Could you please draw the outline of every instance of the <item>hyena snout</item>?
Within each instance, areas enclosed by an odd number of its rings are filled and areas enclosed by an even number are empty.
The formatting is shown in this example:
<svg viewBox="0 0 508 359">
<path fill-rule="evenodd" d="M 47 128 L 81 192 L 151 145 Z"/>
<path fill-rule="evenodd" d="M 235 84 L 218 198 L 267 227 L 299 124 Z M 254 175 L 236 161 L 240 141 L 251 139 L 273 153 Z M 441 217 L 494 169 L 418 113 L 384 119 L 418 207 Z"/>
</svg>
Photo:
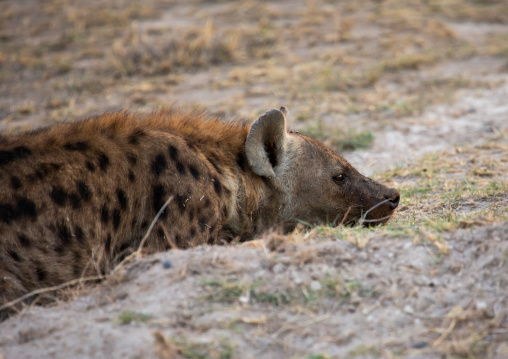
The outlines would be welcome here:
<svg viewBox="0 0 508 359">
<path fill-rule="evenodd" d="M 400 199 L 400 194 L 397 190 L 392 188 L 388 188 L 387 192 L 384 195 L 384 199 L 388 201 L 387 202 L 388 205 L 391 210 L 395 210 L 398 206 Z"/>
<path fill-rule="evenodd" d="M 364 211 L 363 215 L 364 217 L 363 221 L 365 225 L 370 226 L 386 224 L 394 213 L 400 202 L 400 193 L 395 189 L 386 187 L 378 184 L 376 196 L 371 196 L 367 207 L 364 207 Z"/>
</svg>

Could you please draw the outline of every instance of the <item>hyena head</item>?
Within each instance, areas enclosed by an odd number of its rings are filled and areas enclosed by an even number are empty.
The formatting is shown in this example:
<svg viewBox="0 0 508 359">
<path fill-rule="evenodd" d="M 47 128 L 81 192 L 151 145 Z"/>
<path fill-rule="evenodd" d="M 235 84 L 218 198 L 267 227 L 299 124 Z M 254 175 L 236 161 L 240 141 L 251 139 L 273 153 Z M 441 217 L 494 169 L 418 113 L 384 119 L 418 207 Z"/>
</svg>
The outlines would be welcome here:
<svg viewBox="0 0 508 359">
<path fill-rule="evenodd" d="M 286 131 L 285 119 L 287 115 L 287 109 L 282 106 L 280 110 L 271 110 L 257 120 L 252 126 L 246 141 L 246 155 L 254 172 L 265 179 L 274 189 L 279 197 L 280 216 L 279 220 L 286 230 L 290 230 L 299 222 L 311 224 L 328 224 L 332 225 L 360 223 L 366 225 L 386 224 L 393 214 L 399 203 L 400 195 L 396 189 L 389 188 L 362 175 L 343 158 L 332 151 L 318 141 L 298 133 Z"/>
</svg>

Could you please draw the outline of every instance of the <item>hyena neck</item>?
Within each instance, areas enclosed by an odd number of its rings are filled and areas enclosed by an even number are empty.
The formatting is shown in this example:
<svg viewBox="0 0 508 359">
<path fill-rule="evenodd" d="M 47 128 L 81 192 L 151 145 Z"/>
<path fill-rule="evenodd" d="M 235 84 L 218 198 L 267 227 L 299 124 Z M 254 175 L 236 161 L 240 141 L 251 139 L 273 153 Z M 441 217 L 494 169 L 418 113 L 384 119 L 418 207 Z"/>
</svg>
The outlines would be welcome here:
<svg viewBox="0 0 508 359">
<path fill-rule="evenodd" d="M 232 167 L 232 171 L 225 171 L 223 178 L 224 185 L 227 189 L 228 199 L 227 197 L 228 209 L 227 217 L 224 222 L 220 240 L 228 242 L 234 240 L 247 241 L 273 228 L 280 227 L 280 195 L 269 179 L 257 175 L 253 171 L 244 156 L 244 145 L 239 148 L 235 148 L 231 153 L 236 153 L 237 159 L 240 158 Z"/>
<path fill-rule="evenodd" d="M 238 240 L 242 242 L 250 240 L 259 235 L 273 228 L 277 229 L 282 226 L 278 209 L 281 207 L 275 190 L 268 181 L 252 173 L 247 176 L 237 179 L 236 189 L 231 193 L 229 200 L 230 205 L 227 218 L 223 227 L 221 239 L 228 242 L 234 240 Z"/>
</svg>

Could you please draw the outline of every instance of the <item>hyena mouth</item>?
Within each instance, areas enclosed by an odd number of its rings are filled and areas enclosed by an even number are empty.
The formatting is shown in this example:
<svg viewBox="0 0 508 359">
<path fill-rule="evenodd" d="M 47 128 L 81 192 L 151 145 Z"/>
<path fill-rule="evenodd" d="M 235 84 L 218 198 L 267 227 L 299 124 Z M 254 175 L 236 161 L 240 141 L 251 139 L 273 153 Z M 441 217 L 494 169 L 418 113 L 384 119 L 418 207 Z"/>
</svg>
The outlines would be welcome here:
<svg viewBox="0 0 508 359">
<path fill-rule="evenodd" d="M 343 218 L 335 221 L 336 226 L 356 227 L 354 226 L 372 227 L 382 225 L 384 225 L 389 222 L 396 210 L 391 209 L 388 211 L 383 211 L 385 215 L 377 216 L 372 216 L 372 212 L 385 204 L 391 201 L 387 199 L 382 201 L 381 201 L 367 210 L 353 213 L 349 210 L 344 214 Z"/>
<path fill-rule="evenodd" d="M 378 225 L 383 225 L 387 223 L 392 217 L 395 212 L 396 205 L 393 205 L 394 201 L 389 198 L 384 199 L 386 200 L 381 201 L 367 210 L 366 212 L 362 214 L 358 220 L 358 224 L 366 227 L 370 227 Z M 388 204 L 390 208 L 388 211 L 383 210 L 382 213 L 384 215 L 372 217 L 369 216 L 370 213 L 375 210 L 382 206 L 386 206 L 384 205 Z M 397 205 L 400 198 L 401 197 L 397 197 Z"/>
</svg>

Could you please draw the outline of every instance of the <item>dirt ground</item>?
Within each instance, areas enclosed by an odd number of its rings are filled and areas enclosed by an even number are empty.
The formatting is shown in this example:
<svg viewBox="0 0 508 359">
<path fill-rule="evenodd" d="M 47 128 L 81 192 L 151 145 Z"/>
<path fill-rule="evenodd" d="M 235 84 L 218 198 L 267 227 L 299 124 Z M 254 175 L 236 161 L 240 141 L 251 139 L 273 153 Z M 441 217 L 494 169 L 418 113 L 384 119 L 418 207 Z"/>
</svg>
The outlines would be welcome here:
<svg viewBox="0 0 508 359">
<path fill-rule="evenodd" d="M 227 119 L 252 120 L 269 109 L 285 105 L 290 109 L 290 127 L 315 136 L 344 154 L 359 170 L 401 190 L 401 205 L 393 221 L 381 228 L 302 228 L 287 237 L 273 232 L 256 241 L 239 245 L 176 250 L 126 262 L 101 283 L 82 283 L 54 294 L 61 299 L 49 307 L 32 305 L 0 325 L 0 358 L 392 358 L 508 358 L 508 59 L 508 1 L 437 0 L 329 1 L 322 0 L 269 2 L 245 1 L 112 1 L 24 0 L 0 2 L 0 131 L 10 133 L 77 119 L 120 107 L 145 112 L 161 106 L 198 107 Z"/>
</svg>

